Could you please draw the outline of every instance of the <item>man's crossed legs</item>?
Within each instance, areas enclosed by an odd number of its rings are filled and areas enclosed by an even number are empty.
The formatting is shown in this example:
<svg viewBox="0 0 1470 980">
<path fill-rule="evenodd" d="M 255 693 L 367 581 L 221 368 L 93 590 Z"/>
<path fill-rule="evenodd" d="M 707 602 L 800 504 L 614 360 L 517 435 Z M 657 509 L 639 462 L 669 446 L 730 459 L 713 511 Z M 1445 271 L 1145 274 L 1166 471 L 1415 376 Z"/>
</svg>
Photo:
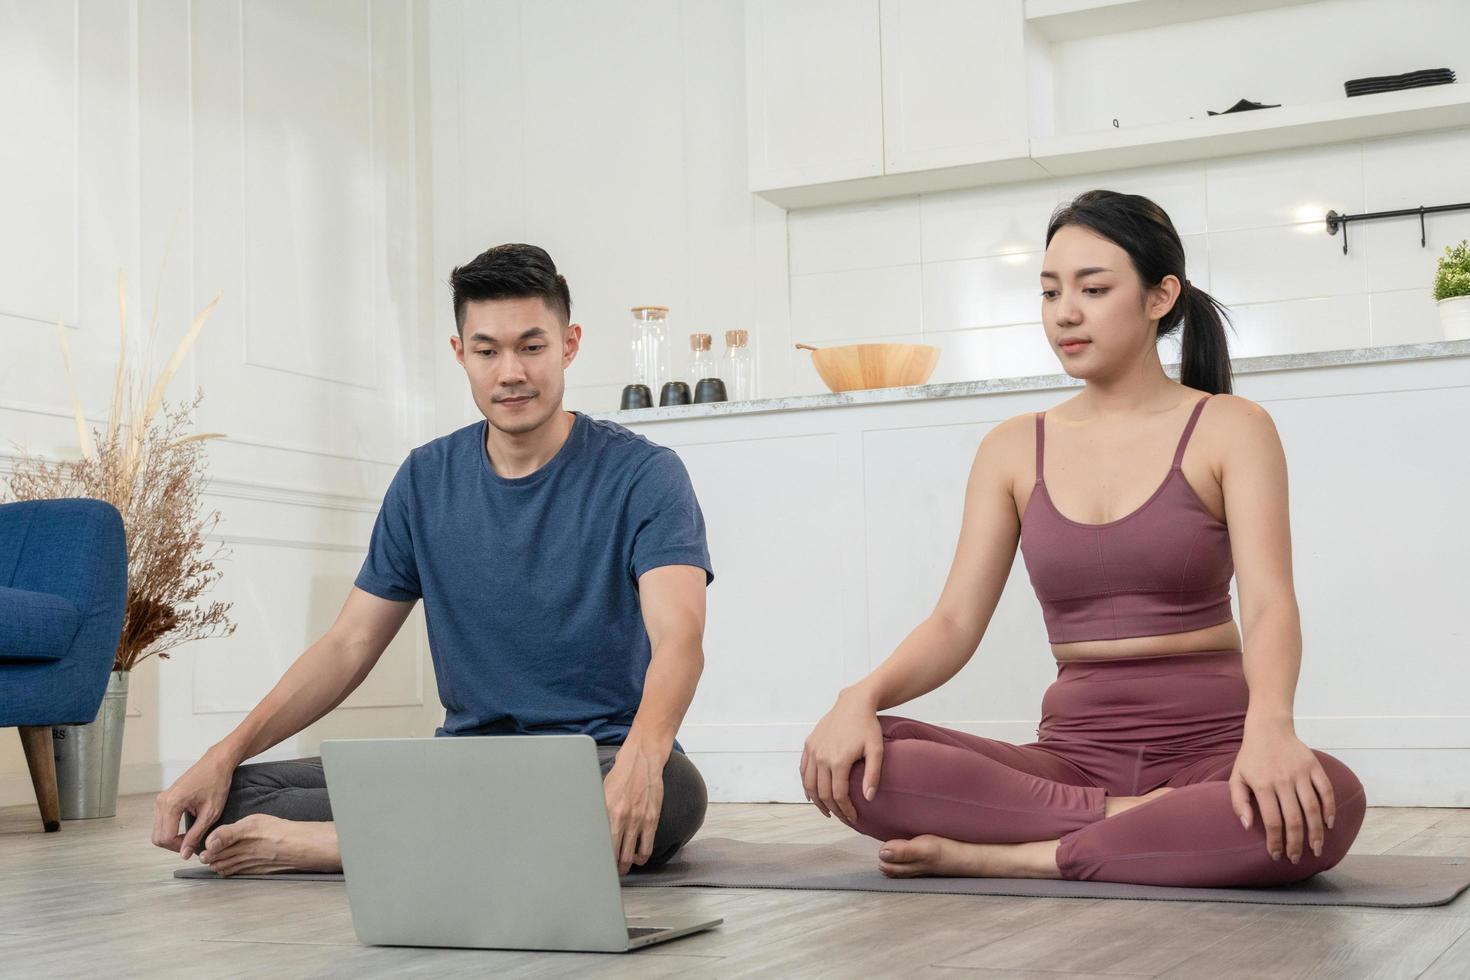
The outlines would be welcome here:
<svg viewBox="0 0 1470 980">
<path fill-rule="evenodd" d="M 221 875 L 258 874 L 285 871 L 341 871 L 341 862 L 321 758 L 241 765 L 234 772 L 228 798 L 216 827 L 205 838 L 200 860 Z M 708 797 L 701 774 L 682 752 L 673 751 L 663 771 L 663 802 L 650 859 L 641 868 L 650 869 L 663 865 L 691 839 L 703 823 Z M 601 773 L 605 779 L 616 758 L 619 746 L 598 746 Z"/>
</svg>

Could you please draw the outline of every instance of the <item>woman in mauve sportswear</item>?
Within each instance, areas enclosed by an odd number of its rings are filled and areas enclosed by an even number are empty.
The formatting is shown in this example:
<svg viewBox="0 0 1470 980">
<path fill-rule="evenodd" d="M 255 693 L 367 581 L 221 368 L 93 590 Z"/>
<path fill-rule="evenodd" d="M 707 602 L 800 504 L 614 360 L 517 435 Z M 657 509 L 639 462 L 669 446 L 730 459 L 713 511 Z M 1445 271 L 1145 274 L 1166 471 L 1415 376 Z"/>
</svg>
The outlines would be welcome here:
<svg viewBox="0 0 1470 980">
<path fill-rule="evenodd" d="M 1285 459 L 1275 427 L 1260 406 L 1233 395 L 1222 307 L 1185 277 L 1183 246 L 1167 214 L 1147 198 L 1097 189 L 1059 208 L 1049 223 L 1041 276 L 1043 329 L 1068 374 L 1085 382 L 1080 393 L 1050 411 L 1011 418 L 986 433 L 972 467 L 956 557 L 936 608 L 875 671 L 843 692 L 806 741 L 800 768 L 808 800 L 881 844 L 878 865 L 889 876 L 938 875 L 1063 878 L 1184 886 L 1261 886 L 1298 881 L 1334 866 L 1350 848 L 1365 815 L 1365 790 L 1343 762 L 1305 746 L 1295 735 L 1292 706 L 1301 657 L 1300 625 L 1292 580 Z M 934 690 L 954 676 L 978 648 L 1020 546 L 1059 670 L 1042 699 L 1037 742 L 1015 745 L 880 712 Z M 1180 332 L 1180 382 L 1164 373 L 1156 342 Z M 1233 619 L 1229 588 L 1233 576 L 1240 590 L 1241 630 Z"/>
</svg>

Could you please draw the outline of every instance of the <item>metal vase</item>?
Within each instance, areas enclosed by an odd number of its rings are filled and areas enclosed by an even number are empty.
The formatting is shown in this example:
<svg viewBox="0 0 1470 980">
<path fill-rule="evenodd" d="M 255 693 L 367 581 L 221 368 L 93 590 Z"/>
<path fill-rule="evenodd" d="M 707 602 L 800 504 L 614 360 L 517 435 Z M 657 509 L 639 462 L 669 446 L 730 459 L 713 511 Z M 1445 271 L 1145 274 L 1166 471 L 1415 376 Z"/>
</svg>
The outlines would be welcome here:
<svg viewBox="0 0 1470 980">
<path fill-rule="evenodd" d="M 97 717 L 90 724 L 53 726 L 53 740 L 61 819 L 67 820 L 113 817 L 116 810 L 126 708 L 130 674 L 124 671 L 112 671 Z"/>
</svg>

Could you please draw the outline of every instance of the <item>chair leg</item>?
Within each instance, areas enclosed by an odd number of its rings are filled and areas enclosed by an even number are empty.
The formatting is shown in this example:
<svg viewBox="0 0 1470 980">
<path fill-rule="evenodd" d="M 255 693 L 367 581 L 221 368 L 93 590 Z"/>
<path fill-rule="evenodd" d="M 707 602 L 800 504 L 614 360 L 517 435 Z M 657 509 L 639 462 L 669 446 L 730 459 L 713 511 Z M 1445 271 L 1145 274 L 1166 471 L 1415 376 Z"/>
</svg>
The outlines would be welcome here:
<svg viewBox="0 0 1470 980">
<path fill-rule="evenodd" d="M 42 818 L 45 832 L 54 832 L 60 830 L 58 789 L 55 765 L 52 730 L 49 726 L 20 727 L 19 731 Z"/>
</svg>

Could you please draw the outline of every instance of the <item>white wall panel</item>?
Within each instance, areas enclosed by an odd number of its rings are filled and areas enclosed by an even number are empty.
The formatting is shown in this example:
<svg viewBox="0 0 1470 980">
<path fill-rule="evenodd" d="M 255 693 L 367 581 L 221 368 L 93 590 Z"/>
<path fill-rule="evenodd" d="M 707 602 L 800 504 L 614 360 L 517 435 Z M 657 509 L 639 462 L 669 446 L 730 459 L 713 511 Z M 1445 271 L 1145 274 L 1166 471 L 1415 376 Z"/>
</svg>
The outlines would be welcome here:
<svg viewBox="0 0 1470 980">
<path fill-rule="evenodd" d="M 0 93 L 0 131 L 6 135 L 0 146 L 0 211 L 9 230 L 0 239 L 0 331 L 19 331 L 25 324 L 3 323 L 6 318 L 22 318 L 52 324 L 59 320 L 76 323 L 77 63 L 78 9 L 74 2 L 35 3 L 30 0 L 0 1 Z"/>
<path fill-rule="evenodd" d="M 382 44 L 403 44 L 390 25 L 379 25 L 376 38 L 370 5 L 366 1 L 300 5 L 289 0 L 257 0 L 241 6 L 243 226 L 239 229 L 245 257 L 244 347 L 246 364 L 369 389 L 376 387 L 376 357 L 379 329 L 376 284 L 387 265 L 381 260 L 374 116 L 373 48 Z M 391 85 L 403 80 L 390 76 L 382 81 Z"/>
<path fill-rule="evenodd" d="M 428 245 L 426 87 L 421 79 L 425 14 L 408 0 L 278 2 L 274 0 L 88 0 L 56 4 L 0 1 L 0 85 L 27 95 L 0 103 L 0 208 L 9 216 L 0 250 L 0 480 L 9 474 L 16 444 L 52 457 L 76 455 L 75 430 L 53 323 L 67 318 L 77 386 L 90 425 L 104 423 L 118 354 L 118 271 L 126 273 L 133 364 L 157 310 L 151 363 L 161 366 L 197 310 L 218 291 L 224 298 L 169 390 L 175 400 L 205 389 L 197 427 L 228 434 L 208 447 L 212 481 L 204 503 L 222 514 L 218 536 L 232 547 L 213 597 L 234 602 L 235 636 L 180 648 L 168 662 L 148 661 L 133 676 L 122 780 L 123 792 L 156 791 L 232 728 L 284 671 L 334 620 L 359 566 L 382 493 L 408 449 L 432 437 L 429 347 L 421 330 Z M 269 752 L 272 757 L 311 753 L 323 735 L 427 735 L 441 719 L 421 614 L 416 611 L 366 683 L 335 713 Z M 0 805 L 33 800 L 17 738 L 0 738 Z"/>
<path fill-rule="evenodd" d="M 232 617 L 238 626 L 235 635 L 203 644 L 189 655 L 196 658 L 193 704 L 194 713 L 247 713 L 264 697 L 299 655 L 327 632 L 339 613 L 365 556 L 365 545 L 342 545 L 285 538 L 255 538 L 225 535 L 220 540 L 230 550 L 229 573 L 216 590 L 218 600 L 233 602 Z M 341 707 L 416 707 L 424 705 L 423 680 L 428 654 L 422 611 L 419 607 L 364 682 Z"/>
</svg>

